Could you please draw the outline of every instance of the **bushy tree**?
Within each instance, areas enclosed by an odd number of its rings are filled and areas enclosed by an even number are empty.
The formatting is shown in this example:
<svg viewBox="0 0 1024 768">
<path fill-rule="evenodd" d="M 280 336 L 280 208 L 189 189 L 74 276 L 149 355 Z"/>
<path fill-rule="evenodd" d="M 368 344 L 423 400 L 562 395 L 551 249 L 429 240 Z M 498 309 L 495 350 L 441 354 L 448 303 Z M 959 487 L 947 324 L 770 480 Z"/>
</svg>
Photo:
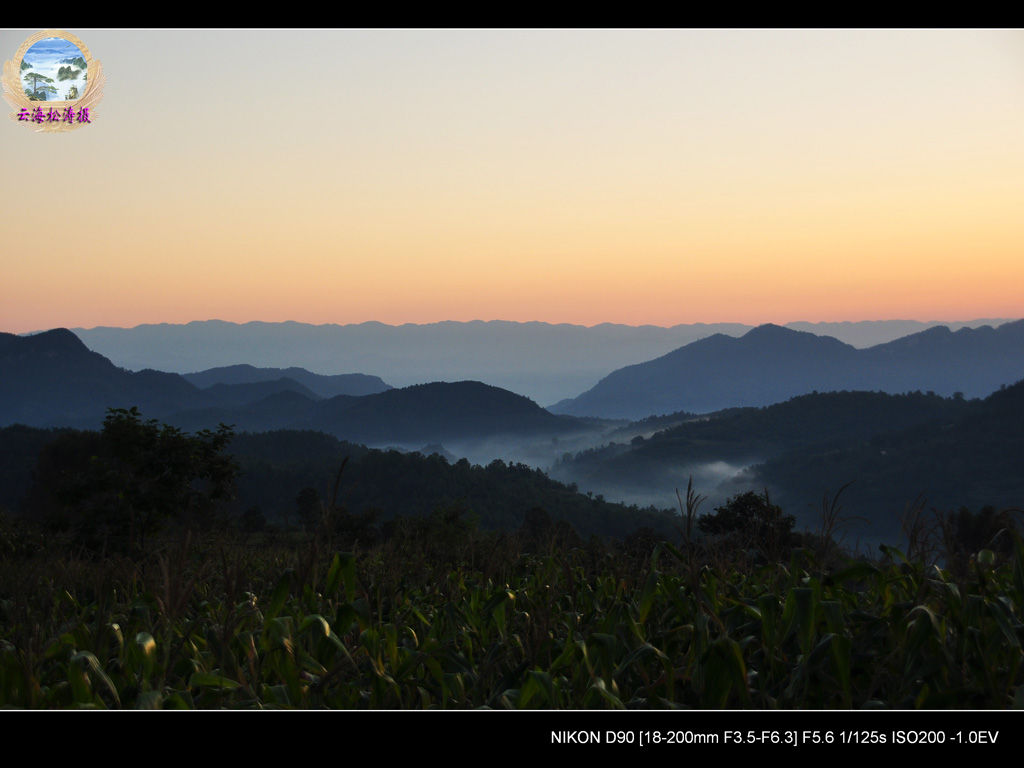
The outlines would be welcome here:
<svg viewBox="0 0 1024 768">
<path fill-rule="evenodd" d="M 212 521 L 220 503 L 232 497 L 239 465 L 224 451 L 234 433 L 222 423 L 216 431 L 205 430 L 192 434 L 154 420 L 143 420 L 136 408 L 110 409 L 100 433 L 80 432 L 66 434 L 42 451 L 37 470 L 35 496 L 41 497 L 40 486 L 49 492 L 50 502 L 46 511 L 48 526 L 108 545 L 125 542 L 145 549 L 146 538 L 173 520 L 190 527 L 203 527 Z"/>
<path fill-rule="evenodd" d="M 47 100 L 47 93 L 57 93 L 57 88 L 52 85 L 53 79 L 36 72 L 25 74 L 25 79 L 31 80 L 32 90 L 24 89 L 31 101 Z"/>
<path fill-rule="evenodd" d="M 767 560 L 777 560 L 791 544 L 793 537 L 792 530 L 795 524 L 795 516 L 785 515 L 779 506 L 770 503 L 767 492 L 760 494 L 749 491 L 730 498 L 712 514 L 700 516 L 697 521 L 699 529 L 707 535 L 728 537 L 734 540 L 738 546 L 744 549 L 757 549 Z"/>
</svg>

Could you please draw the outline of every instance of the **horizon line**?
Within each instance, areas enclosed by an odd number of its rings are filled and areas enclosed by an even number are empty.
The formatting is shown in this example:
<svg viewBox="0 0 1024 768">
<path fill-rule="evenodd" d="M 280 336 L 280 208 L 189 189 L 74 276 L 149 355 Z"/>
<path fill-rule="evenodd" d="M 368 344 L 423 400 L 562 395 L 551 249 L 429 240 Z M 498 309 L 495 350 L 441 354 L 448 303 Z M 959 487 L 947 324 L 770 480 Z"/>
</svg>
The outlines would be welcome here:
<svg viewBox="0 0 1024 768">
<path fill-rule="evenodd" d="M 341 328 L 366 325 L 379 325 L 392 328 L 419 327 L 448 324 L 495 324 L 565 326 L 590 329 L 608 326 L 631 328 L 659 328 L 667 330 L 683 327 L 718 325 L 736 325 L 754 328 L 766 325 L 779 325 L 783 327 L 800 324 L 811 325 L 849 325 L 869 323 L 919 323 L 923 324 L 1002 323 L 1014 322 L 1023 318 L 985 317 L 965 319 L 937 319 L 921 320 L 913 318 L 892 318 L 881 320 L 821 320 L 817 321 L 793 320 L 782 323 L 768 321 L 759 323 L 725 320 L 707 322 L 703 321 L 670 325 L 618 323 L 609 321 L 588 325 L 577 323 L 530 320 L 526 321 L 501 319 L 445 320 L 426 322 L 387 323 L 379 320 L 368 320 L 350 323 L 318 323 L 295 320 L 258 320 L 236 321 L 211 318 L 181 322 L 165 322 L 141 323 L 131 326 L 99 325 L 86 328 L 81 326 L 70 327 L 60 326 L 17 333 L 15 335 L 28 336 L 59 329 L 91 331 L 104 329 L 131 330 L 147 327 L 168 326 L 182 326 L 210 323 L 239 326 L 256 324 L 271 325 L 293 324 L 320 328 L 325 327 L 336 327 Z"/>
</svg>

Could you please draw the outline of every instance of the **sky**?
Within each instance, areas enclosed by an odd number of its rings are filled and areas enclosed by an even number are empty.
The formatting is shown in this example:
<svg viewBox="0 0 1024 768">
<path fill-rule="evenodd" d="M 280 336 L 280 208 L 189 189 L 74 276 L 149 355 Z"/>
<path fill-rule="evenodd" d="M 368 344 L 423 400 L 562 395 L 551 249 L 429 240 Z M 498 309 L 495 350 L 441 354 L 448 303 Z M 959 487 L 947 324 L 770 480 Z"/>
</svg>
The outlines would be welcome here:
<svg viewBox="0 0 1024 768">
<path fill-rule="evenodd" d="M 684 323 L 1024 318 L 1024 30 L 112 30 L 68 28 L 102 64 L 107 83 L 90 125 L 65 134 L 39 134 L 5 115 L 0 126 L 0 331 L 188 322 L 192 320 L 421 323 L 476 319 L 669 326 Z M 0 61 L 13 60 L 21 43 L 40 29 L 0 30 Z"/>
</svg>

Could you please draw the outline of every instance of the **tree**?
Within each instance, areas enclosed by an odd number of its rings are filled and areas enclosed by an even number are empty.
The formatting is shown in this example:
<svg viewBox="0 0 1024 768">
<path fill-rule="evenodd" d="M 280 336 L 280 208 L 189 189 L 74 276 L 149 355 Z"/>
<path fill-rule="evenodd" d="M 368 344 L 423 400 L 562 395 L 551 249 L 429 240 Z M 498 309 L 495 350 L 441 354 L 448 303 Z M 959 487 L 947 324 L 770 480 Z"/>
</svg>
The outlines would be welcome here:
<svg viewBox="0 0 1024 768">
<path fill-rule="evenodd" d="M 193 435 L 155 420 L 143 421 L 136 407 L 129 409 L 110 409 L 99 434 L 91 432 L 68 433 L 41 453 L 35 484 L 51 489 L 56 506 L 47 514 L 49 526 L 107 544 L 124 540 L 144 550 L 147 537 L 175 519 L 185 527 L 202 527 L 213 521 L 219 504 L 232 497 L 238 472 L 237 462 L 223 451 L 233 436 L 231 428 L 221 424 L 216 431 L 203 430 Z"/>
<path fill-rule="evenodd" d="M 27 88 L 26 92 L 31 100 L 46 100 L 46 93 L 57 93 L 57 88 L 52 85 L 53 79 L 45 76 L 40 73 L 33 72 L 24 75 L 25 78 L 32 81 L 32 90 L 30 94 Z M 38 81 L 42 81 L 44 85 L 40 86 Z M 38 94 L 42 91 L 42 99 Z"/>
<path fill-rule="evenodd" d="M 699 529 L 706 534 L 731 537 L 744 549 L 757 549 L 769 561 L 777 561 L 786 547 L 790 545 L 795 519 L 793 515 L 785 515 L 779 506 L 770 503 L 767 492 L 760 494 L 750 491 L 729 498 L 725 505 L 717 507 L 714 514 L 700 516 L 697 521 Z"/>
</svg>

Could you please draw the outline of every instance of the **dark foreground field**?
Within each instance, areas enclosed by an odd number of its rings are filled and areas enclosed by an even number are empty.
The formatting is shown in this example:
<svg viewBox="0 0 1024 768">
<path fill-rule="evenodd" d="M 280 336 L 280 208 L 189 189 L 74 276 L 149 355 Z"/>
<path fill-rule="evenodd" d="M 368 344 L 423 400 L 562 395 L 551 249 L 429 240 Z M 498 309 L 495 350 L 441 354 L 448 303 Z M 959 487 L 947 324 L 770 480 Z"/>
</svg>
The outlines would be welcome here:
<svg viewBox="0 0 1024 768">
<path fill-rule="evenodd" d="M 872 560 L 846 558 L 823 538 L 788 548 L 783 562 L 765 562 L 765 551 L 733 536 L 702 538 L 681 517 L 679 538 L 670 543 L 636 535 L 625 543 L 580 539 L 541 517 L 513 532 L 480 531 L 455 510 L 399 522 L 372 546 L 361 546 L 352 526 L 326 516 L 317 533 L 257 540 L 213 531 L 155 539 L 144 550 L 114 554 L 74 546 L 5 515 L 0 523 L 0 706 L 27 708 L 756 708 L 1012 708 L 1024 705 L 1021 639 L 1024 634 L 1024 547 L 1009 531 L 996 539 L 1007 543 L 974 553 L 944 552 L 939 521 L 922 514 L 910 528 L 911 555 L 887 549 Z"/>
</svg>

